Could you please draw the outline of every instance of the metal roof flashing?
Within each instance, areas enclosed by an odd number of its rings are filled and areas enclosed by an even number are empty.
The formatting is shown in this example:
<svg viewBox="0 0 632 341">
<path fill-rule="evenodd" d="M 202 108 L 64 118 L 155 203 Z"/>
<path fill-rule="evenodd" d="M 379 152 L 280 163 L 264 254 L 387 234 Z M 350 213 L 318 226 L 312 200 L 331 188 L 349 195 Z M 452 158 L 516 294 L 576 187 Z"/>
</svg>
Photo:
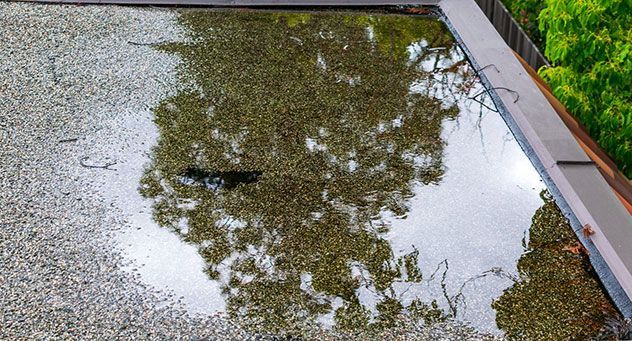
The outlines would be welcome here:
<svg viewBox="0 0 632 341">
<path fill-rule="evenodd" d="M 340 0 L 12 0 L 19 2 L 58 3 L 91 4 L 108 4 L 131 5 L 155 5 L 178 6 L 204 6 L 227 7 L 263 7 L 282 6 L 291 7 L 314 6 L 387 6 L 410 5 L 437 6 L 441 0 Z"/>
<path fill-rule="evenodd" d="M 632 217 L 621 203 L 598 171 L 596 166 L 581 148 L 575 139 L 500 36 L 473 0 L 440 0 L 439 5 L 444 20 L 475 68 L 479 70 L 482 81 L 488 89 L 503 118 L 542 177 L 561 209 L 570 221 L 578 237 L 589 251 L 591 261 L 604 286 L 621 312 L 626 317 L 632 317 Z M 587 224 L 596 232 L 587 239 L 582 232 L 582 227 Z"/>
</svg>

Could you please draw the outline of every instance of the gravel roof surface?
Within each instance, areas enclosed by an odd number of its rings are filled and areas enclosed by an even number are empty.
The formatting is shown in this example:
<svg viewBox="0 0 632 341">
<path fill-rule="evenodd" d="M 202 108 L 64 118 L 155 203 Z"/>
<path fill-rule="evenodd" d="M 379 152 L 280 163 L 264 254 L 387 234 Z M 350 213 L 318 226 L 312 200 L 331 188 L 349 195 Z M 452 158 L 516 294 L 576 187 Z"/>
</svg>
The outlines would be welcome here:
<svg viewBox="0 0 632 341">
<path fill-rule="evenodd" d="M 73 6 L 0 3 L 0 90 L 0 324 L 0 339 L 93 337 L 114 338 L 250 338 L 260 336 L 246 331 L 222 315 L 192 315 L 173 293 L 146 286 L 137 272 L 124 270 L 135 267 L 121 255 L 118 235 L 124 230 L 137 228 L 128 220 L 130 207 L 124 207 L 130 190 L 134 190 L 157 134 L 152 122 L 152 108 L 164 97 L 176 91 L 175 68 L 178 62 L 175 57 L 160 53 L 145 44 L 183 39 L 176 23 L 177 11 L 164 9 L 99 6 Z M 409 324 L 399 332 L 384 336 L 392 339 L 477 337 L 469 329 L 449 324 L 438 324 L 431 328 Z M 325 332 L 316 330 L 309 337 L 323 337 Z"/>
</svg>

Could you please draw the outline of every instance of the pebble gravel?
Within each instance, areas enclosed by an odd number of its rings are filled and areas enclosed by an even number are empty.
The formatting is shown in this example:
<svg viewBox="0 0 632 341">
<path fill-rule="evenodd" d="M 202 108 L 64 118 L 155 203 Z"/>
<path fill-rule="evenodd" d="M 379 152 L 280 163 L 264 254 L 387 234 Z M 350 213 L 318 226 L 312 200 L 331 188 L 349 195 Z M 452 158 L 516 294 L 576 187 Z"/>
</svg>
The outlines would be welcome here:
<svg viewBox="0 0 632 341">
<path fill-rule="evenodd" d="M 149 44 L 182 39 L 176 20 L 178 12 L 172 9 L 142 8 L 110 6 L 67 6 L 0 2 L 0 339 L 95 339 L 256 339 L 273 337 L 242 329 L 237 322 L 220 314 L 192 315 L 172 294 L 144 285 L 135 271 L 124 271 L 127 264 L 114 237 L 119 231 L 133 227 L 114 203 L 116 199 L 110 190 L 126 179 L 126 163 L 144 162 L 156 137 L 156 128 L 151 126 L 152 109 L 161 99 L 175 91 L 177 58 L 156 51 Z M 383 339 L 470 339 L 484 337 L 456 323 L 443 323 L 428 327 L 411 324 L 383 335 Z M 337 338 L 342 336 L 315 328 L 306 338 Z M 363 339 L 362 334 L 347 337 Z"/>
</svg>

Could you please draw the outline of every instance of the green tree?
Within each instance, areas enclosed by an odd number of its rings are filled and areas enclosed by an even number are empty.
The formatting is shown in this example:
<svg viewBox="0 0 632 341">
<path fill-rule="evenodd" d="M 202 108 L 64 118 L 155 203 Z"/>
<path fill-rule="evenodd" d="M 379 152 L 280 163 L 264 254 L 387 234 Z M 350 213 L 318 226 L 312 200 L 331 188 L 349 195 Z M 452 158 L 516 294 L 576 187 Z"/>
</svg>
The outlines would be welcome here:
<svg viewBox="0 0 632 341">
<path fill-rule="evenodd" d="M 555 95 L 588 128 L 589 132 L 608 153 L 613 157 L 622 171 L 628 178 L 632 178 L 632 2 L 628 0 L 546 0 L 546 7 L 539 16 L 541 30 L 546 33 L 546 56 L 555 67 L 543 69 L 539 71 L 552 87 Z"/>
</svg>

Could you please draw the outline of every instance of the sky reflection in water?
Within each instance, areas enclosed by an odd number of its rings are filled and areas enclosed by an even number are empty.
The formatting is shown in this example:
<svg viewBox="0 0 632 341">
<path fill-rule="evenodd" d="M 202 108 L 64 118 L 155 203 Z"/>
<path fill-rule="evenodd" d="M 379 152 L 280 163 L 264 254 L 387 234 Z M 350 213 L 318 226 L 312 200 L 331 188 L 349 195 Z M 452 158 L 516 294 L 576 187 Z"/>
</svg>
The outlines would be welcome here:
<svg viewBox="0 0 632 341">
<path fill-rule="evenodd" d="M 427 322 L 456 317 L 484 331 L 498 332 L 491 303 L 519 278 L 515 265 L 525 250 L 533 213 L 544 203 L 540 197 L 544 185 L 498 114 L 469 98 L 483 88 L 444 25 L 438 20 L 403 16 L 339 14 L 289 14 L 185 11 L 180 19 L 191 35 L 190 42 L 166 44 L 160 48 L 183 58 L 180 73 L 187 90 L 163 101 L 155 112 L 160 135 L 152 160 L 140 184 L 141 194 L 153 200 L 154 221 L 180 235 L 185 242 L 195 246 L 205 262 L 207 274 L 223 294 L 215 307 L 246 319 L 253 319 L 270 332 L 294 330 L 309 321 L 348 330 L 391 327 L 402 313 Z"/>
</svg>

